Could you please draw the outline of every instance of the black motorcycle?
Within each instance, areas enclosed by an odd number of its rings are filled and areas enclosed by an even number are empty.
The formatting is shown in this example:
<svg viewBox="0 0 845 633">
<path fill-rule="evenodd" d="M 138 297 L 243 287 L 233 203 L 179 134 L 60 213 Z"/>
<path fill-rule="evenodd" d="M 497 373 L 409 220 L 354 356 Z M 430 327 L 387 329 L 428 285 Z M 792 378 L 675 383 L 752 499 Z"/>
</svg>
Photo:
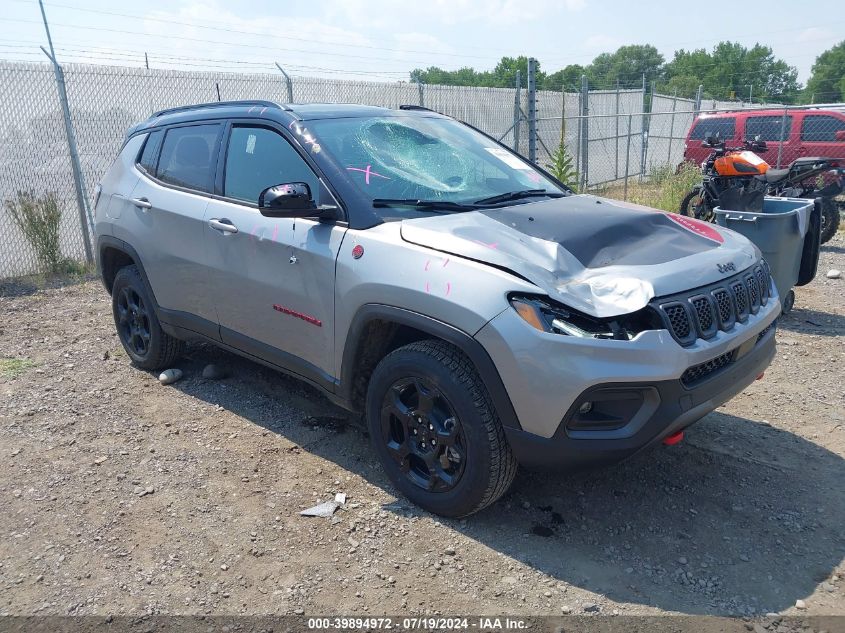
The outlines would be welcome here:
<svg viewBox="0 0 845 633">
<path fill-rule="evenodd" d="M 703 182 L 690 191 L 680 205 L 680 214 L 715 223 L 714 209 L 718 206 L 736 211 L 761 212 L 764 196 L 822 199 L 821 244 L 829 241 L 837 231 L 840 223 L 840 212 L 845 210 L 845 202 L 836 199 L 845 191 L 845 160 L 824 157 L 804 157 L 796 160 L 784 169 L 772 169 L 761 159 L 753 154 L 767 151 L 766 143 L 757 139 L 746 141 L 743 147 L 727 148 L 718 136 L 706 139 L 702 146 L 714 148 L 702 166 Z M 828 171 L 832 176 L 825 185 L 825 175 Z"/>
<path fill-rule="evenodd" d="M 845 202 L 837 199 L 845 187 L 845 160 L 820 157 L 804 157 L 796 160 L 785 169 L 770 169 L 759 179 L 764 180 L 767 188 L 766 195 L 797 198 L 821 198 L 822 202 L 821 233 L 820 238 L 822 244 L 828 241 L 835 235 L 840 223 L 840 213 L 845 210 Z M 824 185 L 824 174 L 829 172 L 833 177 Z"/>
</svg>

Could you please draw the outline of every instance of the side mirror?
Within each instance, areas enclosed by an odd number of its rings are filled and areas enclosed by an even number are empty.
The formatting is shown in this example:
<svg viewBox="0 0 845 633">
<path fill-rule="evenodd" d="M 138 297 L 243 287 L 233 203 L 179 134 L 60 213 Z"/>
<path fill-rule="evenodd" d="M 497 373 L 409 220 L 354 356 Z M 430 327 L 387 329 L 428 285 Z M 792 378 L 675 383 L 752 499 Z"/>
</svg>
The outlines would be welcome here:
<svg viewBox="0 0 845 633">
<path fill-rule="evenodd" d="M 838 142 L 845 142 L 845 130 L 839 130 L 835 132 L 835 140 Z"/>
<path fill-rule="evenodd" d="M 288 217 L 305 217 L 319 215 L 317 206 L 312 196 L 311 190 L 308 184 L 303 182 L 276 184 L 263 190 L 258 197 L 258 206 L 261 214 L 267 217 L 283 218 Z"/>
</svg>

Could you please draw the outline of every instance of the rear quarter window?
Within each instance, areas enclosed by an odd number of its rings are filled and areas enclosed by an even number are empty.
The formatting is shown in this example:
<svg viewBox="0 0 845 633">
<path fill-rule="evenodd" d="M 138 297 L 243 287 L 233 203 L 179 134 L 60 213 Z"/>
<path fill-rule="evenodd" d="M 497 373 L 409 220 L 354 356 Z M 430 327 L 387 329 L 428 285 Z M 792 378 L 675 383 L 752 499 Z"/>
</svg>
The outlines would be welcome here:
<svg viewBox="0 0 845 633">
<path fill-rule="evenodd" d="M 698 120 L 695 124 L 690 134 L 690 140 L 703 140 L 711 136 L 717 135 L 723 139 L 733 138 L 735 134 L 735 128 L 736 122 L 735 117 L 720 117 L 718 118 L 703 118 Z"/>
<path fill-rule="evenodd" d="M 164 134 L 160 129 L 149 134 L 138 157 L 137 164 L 140 168 L 151 176 L 155 175 L 159 152 Z"/>
</svg>

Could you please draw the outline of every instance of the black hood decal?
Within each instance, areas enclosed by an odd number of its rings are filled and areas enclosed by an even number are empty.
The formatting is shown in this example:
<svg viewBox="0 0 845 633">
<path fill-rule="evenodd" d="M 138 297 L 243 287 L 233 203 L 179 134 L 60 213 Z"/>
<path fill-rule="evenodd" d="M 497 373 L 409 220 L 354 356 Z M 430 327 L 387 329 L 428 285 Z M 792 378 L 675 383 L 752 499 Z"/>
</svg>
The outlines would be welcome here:
<svg viewBox="0 0 845 633">
<path fill-rule="evenodd" d="M 627 265 L 631 266 L 661 264 L 711 249 L 719 245 L 714 240 L 691 231 L 678 231 L 678 224 L 664 213 L 619 207 L 604 203 L 598 198 L 591 205 L 543 204 L 532 205 L 530 209 L 514 207 L 484 211 L 483 214 L 529 236 L 557 243 L 572 254 L 586 268 L 599 268 L 612 265 Z"/>
<path fill-rule="evenodd" d="M 475 211 L 402 221 L 401 234 L 406 241 L 442 252 L 484 263 L 510 272 L 530 281 L 551 297 L 573 308 L 598 317 L 606 317 L 630 313 L 642 308 L 654 297 L 664 296 L 714 283 L 725 277 L 723 271 L 729 263 L 737 270 L 744 270 L 759 258 L 759 251 L 745 238 L 729 230 L 688 218 L 618 201 L 586 195 L 576 195 L 497 209 Z"/>
</svg>

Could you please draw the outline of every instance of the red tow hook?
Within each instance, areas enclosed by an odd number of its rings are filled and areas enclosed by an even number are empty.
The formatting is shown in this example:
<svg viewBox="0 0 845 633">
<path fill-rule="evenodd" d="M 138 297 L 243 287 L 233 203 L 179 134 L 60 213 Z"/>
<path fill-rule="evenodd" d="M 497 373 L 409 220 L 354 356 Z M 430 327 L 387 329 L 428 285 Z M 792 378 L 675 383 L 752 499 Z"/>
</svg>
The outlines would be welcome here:
<svg viewBox="0 0 845 633">
<path fill-rule="evenodd" d="M 679 431 L 676 433 L 668 436 L 662 440 L 663 444 L 668 446 L 672 446 L 678 444 L 683 440 L 684 436 L 684 431 Z"/>
<path fill-rule="evenodd" d="M 765 374 L 765 372 L 761 372 L 756 378 L 758 381 L 763 379 Z"/>
</svg>

